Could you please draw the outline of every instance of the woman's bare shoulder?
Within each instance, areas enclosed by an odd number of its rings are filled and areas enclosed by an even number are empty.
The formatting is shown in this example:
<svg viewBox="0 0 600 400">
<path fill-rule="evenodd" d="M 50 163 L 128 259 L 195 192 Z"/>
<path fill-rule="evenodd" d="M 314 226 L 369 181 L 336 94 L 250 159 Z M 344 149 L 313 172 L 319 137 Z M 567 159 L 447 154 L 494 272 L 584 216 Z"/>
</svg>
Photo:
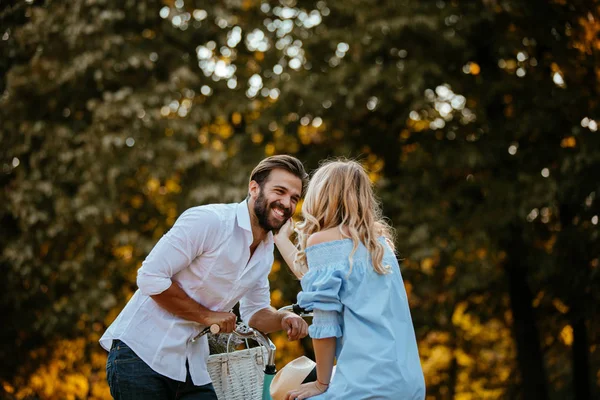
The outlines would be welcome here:
<svg viewBox="0 0 600 400">
<path fill-rule="evenodd" d="M 307 246 L 309 247 L 313 245 L 344 239 L 340 232 L 339 227 L 335 227 L 313 233 L 308 237 L 307 242 Z"/>
</svg>

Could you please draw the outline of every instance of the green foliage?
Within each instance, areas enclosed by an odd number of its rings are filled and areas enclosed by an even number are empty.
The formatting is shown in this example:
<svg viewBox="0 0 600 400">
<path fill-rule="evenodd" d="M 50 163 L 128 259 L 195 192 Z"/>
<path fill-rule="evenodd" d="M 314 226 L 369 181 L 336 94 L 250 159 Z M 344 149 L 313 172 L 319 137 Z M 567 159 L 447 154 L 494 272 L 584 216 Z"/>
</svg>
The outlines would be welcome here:
<svg viewBox="0 0 600 400">
<path fill-rule="evenodd" d="M 51 346 L 56 338 L 85 336 L 93 349 L 98 336 L 135 288 L 135 271 L 152 246 L 185 208 L 198 204 L 237 201 L 244 197 L 248 172 L 264 154 L 294 153 L 313 169 L 321 159 L 333 156 L 357 157 L 369 168 L 387 214 L 394 226 L 431 396 L 438 398 L 516 397 L 527 384 L 520 345 L 525 339 L 514 309 L 534 305 L 536 327 L 547 373 L 537 377 L 550 385 L 558 398 L 573 398 L 572 332 L 582 320 L 587 331 L 588 377 L 598 372 L 597 338 L 598 232 L 600 154 L 597 43 L 599 9 L 596 1 L 350 1 L 229 1 L 225 2 L 80 0 L 68 3 L 48 0 L 1 5 L 0 85 L 1 243 L 0 309 L 8 322 L 2 331 L 0 380 L 11 383 L 37 369 L 30 350 Z M 516 304 L 507 275 L 517 267 L 533 295 L 532 301 Z M 284 304 L 294 301 L 299 285 L 281 270 L 271 276 Z"/>
</svg>

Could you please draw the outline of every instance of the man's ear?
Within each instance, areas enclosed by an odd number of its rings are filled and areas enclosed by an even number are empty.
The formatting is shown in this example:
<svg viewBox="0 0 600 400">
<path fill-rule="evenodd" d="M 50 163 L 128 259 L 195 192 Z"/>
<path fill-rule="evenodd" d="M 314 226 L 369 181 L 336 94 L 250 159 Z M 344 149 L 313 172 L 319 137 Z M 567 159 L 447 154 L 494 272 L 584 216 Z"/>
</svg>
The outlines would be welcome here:
<svg viewBox="0 0 600 400">
<path fill-rule="evenodd" d="M 258 197 L 260 190 L 260 186 L 256 181 L 252 180 L 249 184 L 249 193 L 251 198 L 255 199 Z"/>
</svg>

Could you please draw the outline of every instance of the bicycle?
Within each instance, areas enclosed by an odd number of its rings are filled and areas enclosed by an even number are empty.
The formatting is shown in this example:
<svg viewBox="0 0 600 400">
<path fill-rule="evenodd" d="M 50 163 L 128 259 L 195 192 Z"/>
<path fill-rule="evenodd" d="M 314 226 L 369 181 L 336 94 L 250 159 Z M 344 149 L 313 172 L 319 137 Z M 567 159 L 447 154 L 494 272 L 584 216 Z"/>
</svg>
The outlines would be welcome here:
<svg viewBox="0 0 600 400">
<path fill-rule="evenodd" d="M 272 400 L 270 393 L 270 385 L 277 371 L 275 364 L 275 357 L 276 347 L 267 335 L 242 323 L 237 323 L 235 329 L 229 337 L 227 347 L 227 353 L 209 356 L 209 374 L 211 359 L 227 360 L 221 363 L 227 363 L 227 373 L 229 374 L 231 368 L 229 366 L 230 354 L 238 353 L 247 350 L 253 350 L 254 354 L 249 354 L 251 358 L 256 356 L 257 348 L 263 358 L 266 349 L 266 362 L 264 362 L 264 368 L 262 378 L 257 373 L 247 377 L 239 377 L 238 384 L 231 388 L 228 384 L 223 385 L 223 371 L 221 370 L 221 381 L 219 383 L 219 377 L 213 376 L 213 383 L 219 399 L 262 400 Z M 260 345 L 256 348 L 235 351 L 229 354 L 229 342 L 232 334 L 244 340 L 251 339 L 255 341 Z M 303 309 L 296 304 L 281 307 L 278 311 L 291 311 L 302 317 L 311 317 L 313 313 Z M 242 383 L 240 381 L 244 378 L 253 379 L 252 385 L 262 386 L 262 390 L 255 390 L 257 386 L 253 386 L 251 397 L 248 397 L 248 391 L 243 393 Z M 220 329 L 217 324 L 206 328 L 197 336 L 192 340 L 195 340 L 208 333 L 218 334 Z M 225 383 L 234 378 L 228 377 Z M 223 364 L 220 369 L 224 368 Z"/>
</svg>

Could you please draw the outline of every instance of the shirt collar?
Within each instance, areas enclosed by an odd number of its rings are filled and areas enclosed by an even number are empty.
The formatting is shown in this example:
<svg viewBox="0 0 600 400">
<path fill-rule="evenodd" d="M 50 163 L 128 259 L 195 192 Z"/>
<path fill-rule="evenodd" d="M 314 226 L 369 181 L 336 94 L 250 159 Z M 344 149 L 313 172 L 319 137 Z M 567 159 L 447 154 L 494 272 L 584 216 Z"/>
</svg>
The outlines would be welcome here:
<svg viewBox="0 0 600 400">
<path fill-rule="evenodd" d="M 237 224 L 242 228 L 248 231 L 252 232 L 249 211 L 248 207 L 247 200 L 244 200 L 238 204 L 237 209 Z"/>
<path fill-rule="evenodd" d="M 249 231 L 252 235 L 252 231 L 249 210 L 247 200 L 243 200 L 242 202 L 238 203 L 237 207 L 236 218 L 238 226 L 245 230 Z M 269 243 L 273 242 L 273 235 L 271 231 L 269 231 L 264 241 L 264 242 Z"/>
</svg>

